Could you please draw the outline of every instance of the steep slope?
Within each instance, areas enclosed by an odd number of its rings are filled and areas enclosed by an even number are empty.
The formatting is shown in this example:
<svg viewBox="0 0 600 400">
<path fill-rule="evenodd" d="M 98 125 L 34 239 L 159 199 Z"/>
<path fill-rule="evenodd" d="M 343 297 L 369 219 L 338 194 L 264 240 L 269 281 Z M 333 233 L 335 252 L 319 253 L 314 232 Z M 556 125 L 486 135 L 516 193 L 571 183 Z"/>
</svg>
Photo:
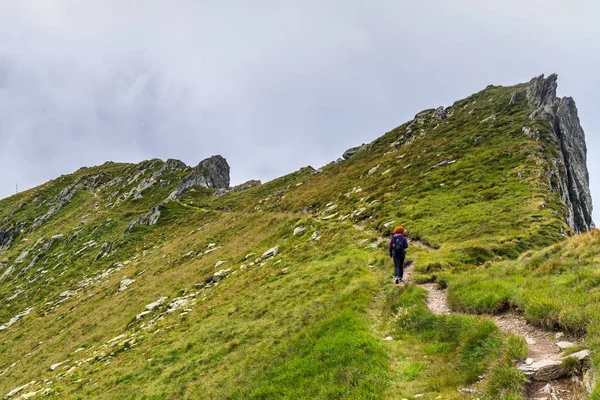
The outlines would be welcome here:
<svg viewBox="0 0 600 400">
<path fill-rule="evenodd" d="M 384 237 L 400 222 L 407 227 L 412 244 L 409 257 L 416 262 L 415 280 L 426 281 L 448 273 L 450 268 L 516 258 L 525 251 L 549 245 L 592 226 L 583 134 L 572 99 L 556 99 L 555 76 L 510 87 L 491 86 L 449 107 L 422 111 L 408 122 L 317 171 L 309 167 L 262 185 L 255 180 L 229 189 L 229 166 L 221 156 L 213 156 L 192 169 L 178 160 L 150 160 L 137 165 L 112 163 L 86 168 L 0 202 L 0 355 L 0 393 L 20 389 L 11 398 L 28 392 L 63 398 L 400 398 L 419 393 L 461 399 L 456 387 L 470 384 L 510 348 L 492 323 L 476 317 L 432 316 L 425 308 L 423 293 L 411 286 L 401 290 L 390 285 Z M 411 345 L 407 348 L 380 340 L 391 332 Z M 406 303 L 415 306 L 399 317 Z M 451 362 L 465 367 L 457 371 Z"/>
</svg>

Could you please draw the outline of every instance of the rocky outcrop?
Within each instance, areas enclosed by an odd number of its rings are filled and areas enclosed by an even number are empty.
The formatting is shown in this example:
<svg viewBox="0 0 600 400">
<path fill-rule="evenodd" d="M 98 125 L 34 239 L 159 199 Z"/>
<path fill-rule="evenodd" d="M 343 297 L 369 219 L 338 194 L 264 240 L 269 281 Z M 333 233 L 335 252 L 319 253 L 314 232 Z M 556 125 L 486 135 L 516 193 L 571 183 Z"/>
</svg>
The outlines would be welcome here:
<svg viewBox="0 0 600 400">
<path fill-rule="evenodd" d="M 363 144 L 363 145 L 355 147 L 349 149 L 344 152 L 342 157 L 346 160 L 354 156 L 360 152 L 367 149 L 368 145 L 367 144 Z"/>
<path fill-rule="evenodd" d="M 177 187 L 175 191 L 171 193 L 170 198 L 175 199 L 181 196 L 181 195 L 186 189 L 194 187 L 216 188 L 218 189 L 222 188 L 226 189 L 229 188 L 230 182 L 230 168 L 225 158 L 219 155 L 216 155 L 202 161 L 194 168 L 193 172 L 184 179 Z"/>
<path fill-rule="evenodd" d="M 142 214 L 137 218 L 129 223 L 124 231 L 124 235 L 128 234 L 134 226 L 139 225 L 153 226 L 157 224 L 162 212 L 165 207 L 162 203 L 153 207 L 146 213 Z"/>
<path fill-rule="evenodd" d="M 544 119 L 550 122 L 551 132 L 560 150 L 560 156 L 548 173 L 551 187 L 557 191 L 568 208 L 567 223 L 578 233 L 590 230 L 595 226 L 592 220 L 592 201 L 589 186 L 589 178 L 586 160 L 586 150 L 585 135 L 580 123 L 576 106 L 574 101 L 571 97 L 556 98 L 557 74 L 552 74 L 546 78 L 542 75 L 532 79 L 526 86 L 526 95 L 527 105 L 535 110 L 530 114 L 530 119 Z"/>
<path fill-rule="evenodd" d="M 0 228 L 0 251 L 8 249 L 14 241 L 17 236 L 20 232 L 21 227 L 17 226 L 10 226 L 8 227 Z"/>
<path fill-rule="evenodd" d="M 243 183 L 239 185 L 233 187 L 229 189 L 221 189 L 215 193 L 215 196 L 219 197 L 228 193 L 234 193 L 244 191 L 260 185 L 262 184 L 260 180 L 250 180 L 248 181 Z"/>
</svg>

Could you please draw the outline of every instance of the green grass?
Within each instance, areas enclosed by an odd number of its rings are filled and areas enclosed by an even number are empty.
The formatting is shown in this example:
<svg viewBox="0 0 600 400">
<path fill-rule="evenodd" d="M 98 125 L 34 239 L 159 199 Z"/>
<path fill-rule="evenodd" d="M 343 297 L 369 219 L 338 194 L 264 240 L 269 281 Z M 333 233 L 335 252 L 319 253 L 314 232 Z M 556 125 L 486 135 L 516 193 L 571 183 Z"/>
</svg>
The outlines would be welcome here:
<svg viewBox="0 0 600 400">
<path fill-rule="evenodd" d="M 179 201 L 165 203 L 157 226 L 137 225 L 124 235 L 127 224 L 165 199 L 190 171 L 169 171 L 138 200 L 126 195 L 144 179 L 150 179 L 163 165 L 158 159 L 135 165 L 112 163 L 83 169 L 0 201 L 0 227 L 18 225 L 23 228 L 10 248 L 0 254 L 0 265 L 19 267 L 0 286 L 1 301 L 24 291 L 0 309 L 0 324 L 31 306 L 34 311 L 0 335 L 0 395 L 27 382 L 51 380 L 49 397 L 62 398 L 156 399 L 173 398 L 293 398 L 409 398 L 420 393 L 435 398 L 460 399 L 457 387 L 476 385 L 481 373 L 493 377 L 485 390 L 494 398 L 518 398 L 522 381 L 511 362 L 523 357 L 523 341 L 501 335 L 493 323 L 478 316 L 435 316 L 426 309 L 424 291 L 412 285 L 402 289 L 391 285 L 386 243 L 377 244 L 377 239 L 389 235 L 395 225 L 404 224 L 413 242 L 408 257 L 416 261 L 415 282 L 434 281 L 449 288 L 452 307 L 472 313 L 492 313 L 516 306 L 534 323 L 588 333 L 591 341 L 600 330 L 595 303 L 597 249 L 551 247 L 539 253 L 521 253 L 554 244 L 573 232 L 564 223 L 566 209 L 548 183 L 547 166 L 556 155 L 543 122 L 529 120 L 524 102 L 508 106 L 512 91 L 524 87 L 490 87 L 452 105 L 449 117 L 438 122 L 429 112 L 388 132 L 350 160 L 327 165 L 318 171 L 308 167 L 250 189 L 216 196 L 214 190 L 199 188 L 186 191 Z M 138 321 L 136 315 L 161 296 L 179 297 L 198 292 L 194 303 L 141 329 L 158 311 Z M 77 184 L 75 197 L 34 231 L 34 220 L 51 210 L 59 192 Z M 117 266 L 122 266 L 55 308 L 62 293 Z M 123 333 L 131 338 L 121 346 L 106 348 L 105 343 Z M 522 133 L 524 123 L 540 130 L 540 140 L 531 139 Z M 251 263 L 272 246 L 279 246 L 278 256 Z M 214 273 L 221 269 L 230 269 L 228 277 L 214 285 Z M 125 292 L 117 293 L 121 279 L 136 280 Z M 38 251 L 56 234 L 65 235 L 44 252 Z M 52 373 L 49 365 L 71 359 L 70 364 Z M 28 250 L 22 264 L 14 264 L 18 256 Z M 88 360 L 68 373 L 77 360 Z M 499 118 L 482 123 L 492 112 Z M 435 168 L 442 160 L 457 162 Z M 218 250 L 205 253 L 212 242 Z M 306 231 L 292 235 L 298 225 Z M 91 240 L 97 244 L 80 252 Z M 396 340 L 382 341 L 389 334 Z M 321 239 L 311 239 L 318 230 Z"/>
</svg>

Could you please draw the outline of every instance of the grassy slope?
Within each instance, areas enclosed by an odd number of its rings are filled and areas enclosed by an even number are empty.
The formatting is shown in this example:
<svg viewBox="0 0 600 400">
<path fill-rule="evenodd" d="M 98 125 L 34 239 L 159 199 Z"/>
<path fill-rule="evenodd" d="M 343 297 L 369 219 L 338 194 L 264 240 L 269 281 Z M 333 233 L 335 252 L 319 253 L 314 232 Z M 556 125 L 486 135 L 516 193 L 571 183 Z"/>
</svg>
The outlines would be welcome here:
<svg viewBox="0 0 600 400">
<path fill-rule="evenodd" d="M 368 246 L 375 238 L 353 225 L 359 224 L 386 236 L 394 224 L 403 223 L 413 237 L 431 246 L 411 248 L 411 257 L 419 261 L 417 279 L 430 279 L 449 267 L 517 257 L 522 251 L 554 243 L 570 231 L 563 222 L 564 207 L 545 183 L 545 162 L 556 150 L 521 133 L 522 124 L 532 125 L 525 104 L 507 105 L 514 88 L 491 87 L 453 105 L 449 117 L 439 122 L 428 112 L 412 123 L 412 137 L 406 137 L 407 123 L 388 133 L 349 161 L 328 165 L 318 174 L 308 168 L 246 191 L 215 198 L 210 190 L 189 191 L 180 202 L 168 203 L 156 227 L 139 226 L 123 237 L 126 224 L 165 198 L 187 172 L 176 171 L 164 176 L 164 187 L 154 186 L 139 200 L 114 201 L 156 171 L 161 163 L 149 161 L 139 165 L 110 164 L 81 170 L 0 202 L 0 220 L 16 209 L 9 223 L 23 221 L 27 224 L 18 239 L 0 259 L 7 267 L 36 241 L 60 233 L 65 234 L 23 274 L 13 274 L 0 285 L 0 300 L 24 291 L 0 310 L 0 323 L 31 306 L 34 311 L 0 335 L 0 393 L 33 380 L 51 379 L 51 394 L 63 398 L 402 398 L 419 392 L 460 399 L 455 387 L 470 384 L 502 354 L 511 353 L 495 328 L 479 318 L 433 316 L 425 309 L 423 293 L 414 287 L 401 292 L 390 287 L 388 261 L 383 246 Z M 92 175 L 105 184 L 116 177 L 128 177 L 124 182 L 99 190 L 92 184 L 78 190 L 72 201 L 40 228 L 28 234 L 32 219 L 47 212 L 55 195 L 79 179 L 86 183 Z M 163 296 L 171 298 L 201 292 L 194 302 L 143 330 L 140 326 L 150 319 L 134 320 L 147 304 Z M 123 267 L 54 309 L 49 305 L 84 278 L 95 276 L 120 262 Z M 280 255 L 253 266 L 247 264 L 255 257 L 277 244 Z M 199 289 L 218 269 L 229 268 L 228 277 L 211 287 Z M 107 349 L 102 345 L 122 333 L 129 341 Z M 103 243 L 113 246 L 114 254 L 95 260 Z M 124 276 L 136 280 L 124 293 L 116 293 Z M 380 341 L 387 333 L 401 338 L 408 346 Z M 398 318 L 398 310 L 408 304 L 415 306 L 406 313 L 410 318 Z M 91 250 L 74 254 L 92 239 L 99 244 Z M 69 365 L 50 372 L 49 365 L 71 359 Z M 223 248 L 200 257 L 211 242 Z M 453 164 L 431 169 L 442 160 L 458 160 Z M 294 237 L 293 228 L 301 225 L 308 229 Z M 31 264 L 33 250 L 18 267 Z M 309 240 L 316 230 L 323 233 L 319 241 Z M 70 367 L 85 359 L 90 359 L 68 373 Z M 497 120 L 480 121 L 496 113 Z M 258 255 L 244 260 L 251 251 Z M 456 362 L 465 368 L 450 368 Z"/>
</svg>

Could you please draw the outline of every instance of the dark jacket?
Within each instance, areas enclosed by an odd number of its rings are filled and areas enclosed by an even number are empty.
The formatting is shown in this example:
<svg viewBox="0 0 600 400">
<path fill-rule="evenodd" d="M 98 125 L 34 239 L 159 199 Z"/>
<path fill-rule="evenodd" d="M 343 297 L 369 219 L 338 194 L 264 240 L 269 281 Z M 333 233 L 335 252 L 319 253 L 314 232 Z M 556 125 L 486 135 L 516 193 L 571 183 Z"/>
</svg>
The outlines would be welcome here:
<svg viewBox="0 0 600 400">
<path fill-rule="evenodd" d="M 407 249 L 408 247 L 408 242 L 406 237 L 402 234 L 394 234 L 391 239 L 389 246 L 389 249 L 390 257 L 394 256 L 394 249 L 393 245 L 395 240 L 395 238 L 400 237 L 403 248 L 403 249 Z"/>
</svg>

